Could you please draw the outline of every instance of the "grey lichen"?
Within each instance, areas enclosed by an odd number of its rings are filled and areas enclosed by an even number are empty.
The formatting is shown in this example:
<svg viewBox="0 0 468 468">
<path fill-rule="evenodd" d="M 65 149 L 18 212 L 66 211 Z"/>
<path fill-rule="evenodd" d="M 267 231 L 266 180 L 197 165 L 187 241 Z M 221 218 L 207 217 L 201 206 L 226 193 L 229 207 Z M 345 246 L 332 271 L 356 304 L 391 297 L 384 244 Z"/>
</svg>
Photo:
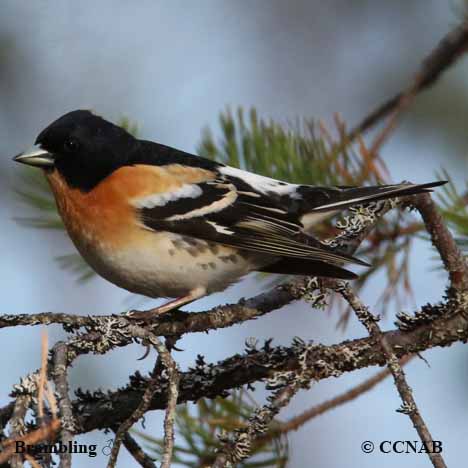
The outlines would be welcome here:
<svg viewBox="0 0 468 468">
<path fill-rule="evenodd" d="M 395 411 L 406 415 L 409 415 L 415 412 L 417 410 L 416 409 L 415 405 L 407 402 L 405 402 Z"/>
<path fill-rule="evenodd" d="M 16 398 L 19 396 L 27 396 L 31 397 L 33 401 L 37 403 L 36 396 L 38 391 L 39 375 L 39 371 L 36 371 L 20 379 L 20 383 L 13 385 L 12 390 L 10 394 L 11 397 Z"/>
<path fill-rule="evenodd" d="M 468 308 L 468 292 L 459 290 L 455 290 L 449 289 L 446 293 L 444 302 L 434 305 L 428 303 L 421 307 L 420 311 L 416 311 L 414 315 L 409 314 L 403 311 L 398 313 L 397 312 L 395 324 L 401 331 L 411 331 L 422 325 L 429 324 L 442 317 L 447 317 L 452 316 L 458 313 L 467 314 Z"/>
<path fill-rule="evenodd" d="M 326 299 L 327 295 L 327 292 L 321 288 L 320 282 L 317 277 L 308 277 L 306 283 L 299 289 L 299 293 L 302 299 L 306 302 L 310 304 L 313 308 L 320 309 L 325 309 L 327 305 Z"/>
<path fill-rule="evenodd" d="M 335 237 L 324 241 L 328 245 L 332 247 L 339 248 L 343 247 L 358 237 L 367 229 L 375 224 L 376 220 L 387 210 L 397 206 L 394 201 L 384 200 L 386 201 L 371 202 L 365 205 L 360 205 L 349 208 L 350 215 L 344 216 L 336 223 L 336 227 L 342 231 L 342 232 Z"/>
</svg>

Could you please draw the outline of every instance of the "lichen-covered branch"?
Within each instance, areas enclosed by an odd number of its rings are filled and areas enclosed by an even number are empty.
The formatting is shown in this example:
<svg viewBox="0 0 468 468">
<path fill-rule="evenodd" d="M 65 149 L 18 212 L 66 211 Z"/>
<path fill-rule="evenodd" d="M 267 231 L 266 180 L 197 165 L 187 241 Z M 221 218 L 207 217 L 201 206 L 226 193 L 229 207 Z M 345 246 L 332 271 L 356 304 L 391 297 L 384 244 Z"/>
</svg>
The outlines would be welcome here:
<svg viewBox="0 0 468 468">
<path fill-rule="evenodd" d="M 296 431 L 311 420 L 323 414 L 344 404 L 356 399 L 372 389 L 384 380 L 391 374 L 389 369 L 387 368 L 378 372 L 374 375 L 346 391 L 330 399 L 324 401 L 308 409 L 286 421 L 270 427 L 267 434 L 260 438 L 259 442 L 264 443 L 281 434 L 286 434 L 293 431 Z M 405 356 L 400 360 L 400 365 L 405 365 L 413 356 Z"/>
<path fill-rule="evenodd" d="M 131 428 L 145 413 L 148 410 L 151 399 L 153 395 L 153 379 L 158 367 L 158 361 L 156 361 L 152 374 L 152 378 L 148 379 L 147 385 L 140 402 L 138 406 L 132 414 L 119 425 L 115 433 L 115 437 L 107 465 L 108 468 L 114 468 L 116 465 L 117 459 L 121 445 L 125 436 Z"/>
<path fill-rule="evenodd" d="M 268 397 L 268 403 L 254 412 L 249 419 L 248 424 L 244 427 L 237 429 L 232 435 L 223 437 L 224 445 L 219 451 L 213 464 L 213 468 L 231 467 L 235 466 L 243 460 L 249 457 L 253 445 L 258 438 L 266 433 L 269 425 L 282 408 L 288 405 L 293 396 L 302 388 L 309 388 L 312 377 L 311 369 L 308 366 L 308 354 L 314 347 L 296 338 L 293 343 L 292 349 L 297 352 L 299 365 L 299 369 L 293 371 L 279 372 L 275 373 L 267 382 L 267 388 L 275 392 Z"/>
<path fill-rule="evenodd" d="M 16 440 L 23 436 L 26 432 L 26 428 L 24 419 L 30 403 L 31 398 L 27 395 L 22 395 L 16 399 L 14 409 L 10 423 L 11 429 L 10 440 Z M 10 466 L 13 468 L 21 468 L 23 465 L 23 460 L 21 455 L 17 454 L 13 454 L 13 452 L 10 448 L 12 455 L 10 459 Z M 6 452 L 8 452 L 8 446 L 1 450 L 4 457 Z M 7 460 L 9 458 L 5 458 L 2 462 Z"/>
<path fill-rule="evenodd" d="M 145 340 L 155 347 L 158 353 L 158 357 L 139 404 L 129 417 L 124 420 L 118 427 L 107 466 L 109 468 L 113 468 L 116 463 L 119 450 L 125 436 L 133 425 L 148 411 L 154 394 L 157 389 L 156 380 L 160 375 L 160 363 L 162 363 L 167 374 L 168 385 L 167 386 L 167 404 L 166 415 L 164 425 L 164 450 L 161 468 L 169 468 L 170 466 L 174 442 L 174 426 L 175 408 L 177 403 L 179 375 L 176 364 L 165 345 L 160 341 L 158 337 L 139 327 L 135 327 L 135 334 L 145 338 Z"/>
<path fill-rule="evenodd" d="M 180 373 L 179 402 L 195 401 L 203 397 L 211 398 L 224 395 L 230 390 L 248 384 L 271 378 L 277 372 L 296 371 L 300 368 L 299 357 L 296 351 L 289 347 L 273 347 L 267 342 L 265 348 L 255 351 L 251 350 L 243 355 L 236 355 L 215 364 L 208 364 L 200 358 L 193 369 Z M 462 297 L 450 297 L 447 301 L 435 306 L 426 305 L 419 312 L 423 313 L 425 320 L 419 320 L 414 326 L 408 325 L 404 331 L 398 329 L 382 333 L 394 352 L 397 358 L 416 353 L 438 346 L 444 347 L 456 342 L 466 342 L 468 338 L 468 302 Z M 78 398 L 73 402 L 75 414 L 79 423 L 79 432 L 86 432 L 113 426 L 129 417 L 138 405 L 148 381 L 137 374 L 131 377 L 128 386 L 115 392 L 78 392 Z M 308 354 L 307 364 L 311 371 L 311 378 L 317 381 L 366 367 L 386 365 L 386 359 L 378 339 L 371 337 L 352 340 L 329 346 L 316 344 Z M 154 393 L 149 410 L 166 408 L 167 377 L 161 376 L 156 379 Z"/>
<path fill-rule="evenodd" d="M 421 215 L 425 224 L 427 230 L 430 235 L 432 243 L 437 249 L 446 269 L 449 273 L 449 277 L 452 287 L 458 290 L 468 290 L 468 270 L 466 260 L 456 243 L 452 235 L 446 225 L 434 202 L 429 194 L 422 194 L 414 198 L 414 205 Z"/>
<path fill-rule="evenodd" d="M 180 336 L 187 333 L 203 332 L 228 327 L 245 321 L 254 319 L 268 313 L 279 309 L 283 306 L 301 298 L 300 289 L 308 282 L 303 277 L 292 282 L 273 288 L 269 291 L 258 295 L 247 300 L 242 300 L 238 303 L 219 306 L 204 312 L 189 313 L 180 311 L 175 311 L 157 318 L 150 324 L 144 326 L 157 336 Z M 46 312 L 37 314 L 0 315 L 0 328 L 44 324 L 61 324 L 66 331 L 75 331 L 84 326 L 88 332 L 92 333 L 99 330 L 112 328 L 118 324 L 138 324 L 139 322 L 123 315 L 98 315 L 78 316 L 71 314 Z"/>
<path fill-rule="evenodd" d="M 419 410 L 413 395 L 413 392 L 406 379 L 404 371 L 398 360 L 397 356 L 383 334 L 378 325 L 378 318 L 373 315 L 349 285 L 348 283 L 340 282 L 335 289 L 349 304 L 354 311 L 360 322 L 365 326 L 371 337 L 377 339 L 380 345 L 386 360 L 387 366 L 392 374 L 395 384 L 403 403 L 399 411 L 409 416 L 422 442 L 428 447 L 434 447 L 433 438 Z M 429 449 L 427 453 L 432 463 L 435 468 L 447 468 L 441 454 Z"/>
<path fill-rule="evenodd" d="M 129 452 L 133 457 L 138 464 L 143 468 L 157 468 L 154 462 L 143 450 L 133 437 L 127 432 L 122 439 L 122 443 Z"/>
<path fill-rule="evenodd" d="M 53 349 L 53 360 L 54 364 L 53 373 L 56 392 L 58 395 L 58 406 L 60 411 L 61 423 L 61 432 L 60 434 L 62 443 L 66 445 L 73 442 L 73 434 L 75 430 L 74 425 L 74 419 L 72 407 L 69 395 L 69 388 L 67 378 L 68 363 L 67 362 L 67 345 L 63 342 L 58 342 Z M 72 454 L 67 451 L 60 454 L 60 468 L 71 468 L 72 464 Z"/>
<path fill-rule="evenodd" d="M 222 448 L 216 456 L 212 468 L 234 467 L 240 462 L 248 458 L 251 452 L 252 446 L 256 439 L 267 431 L 269 425 L 282 408 L 286 407 L 292 398 L 300 388 L 298 385 L 292 384 L 278 390 L 268 398 L 269 403 L 256 410 L 249 419 L 247 427 L 235 431 L 232 437 L 226 436 L 220 438 L 224 443 Z"/>
</svg>

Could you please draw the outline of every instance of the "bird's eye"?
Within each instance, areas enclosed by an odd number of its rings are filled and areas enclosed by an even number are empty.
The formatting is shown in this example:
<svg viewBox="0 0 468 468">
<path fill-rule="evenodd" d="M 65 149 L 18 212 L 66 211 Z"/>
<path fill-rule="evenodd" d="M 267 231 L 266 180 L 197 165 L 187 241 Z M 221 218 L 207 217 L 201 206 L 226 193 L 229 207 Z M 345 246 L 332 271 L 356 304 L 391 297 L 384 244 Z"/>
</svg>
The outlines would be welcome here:
<svg viewBox="0 0 468 468">
<path fill-rule="evenodd" d="M 79 149 L 80 145 L 77 139 L 73 138 L 69 138 L 65 141 L 64 146 L 64 148 L 68 151 L 72 151 L 70 152 L 76 151 Z"/>
</svg>

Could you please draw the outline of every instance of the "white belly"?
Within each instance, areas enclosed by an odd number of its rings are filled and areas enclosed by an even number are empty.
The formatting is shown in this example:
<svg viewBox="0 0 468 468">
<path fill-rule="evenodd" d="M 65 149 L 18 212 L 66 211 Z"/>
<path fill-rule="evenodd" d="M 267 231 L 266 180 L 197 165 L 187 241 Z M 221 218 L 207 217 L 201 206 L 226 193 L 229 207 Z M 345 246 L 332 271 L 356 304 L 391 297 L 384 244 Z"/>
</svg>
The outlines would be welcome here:
<svg viewBox="0 0 468 468">
<path fill-rule="evenodd" d="M 222 290 L 250 271 L 266 263 L 257 256 L 246 252 L 240 253 L 229 247 L 175 234 L 164 232 L 157 233 L 145 232 L 146 238 L 131 248 L 111 250 L 104 245 L 74 242 L 79 251 L 95 271 L 111 282 L 132 292 L 152 297 L 181 297 L 195 288 L 202 286 L 210 293 Z"/>
</svg>

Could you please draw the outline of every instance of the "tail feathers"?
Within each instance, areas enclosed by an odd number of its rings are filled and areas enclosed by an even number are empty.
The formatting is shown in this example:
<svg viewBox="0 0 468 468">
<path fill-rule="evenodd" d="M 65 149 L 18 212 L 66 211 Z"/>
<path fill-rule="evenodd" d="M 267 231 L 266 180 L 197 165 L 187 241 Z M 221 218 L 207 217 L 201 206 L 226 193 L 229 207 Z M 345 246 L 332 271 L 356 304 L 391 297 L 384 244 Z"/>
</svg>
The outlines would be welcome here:
<svg viewBox="0 0 468 468">
<path fill-rule="evenodd" d="M 432 188 L 445 184 L 446 180 L 422 184 L 404 184 L 361 187 L 357 188 L 351 187 L 328 188 L 324 187 L 300 186 L 297 191 L 308 206 L 306 215 L 344 209 L 354 205 L 364 204 L 369 202 L 430 192 Z M 323 252 L 323 256 L 330 254 L 330 263 L 324 261 L 293 257 L 284 257 L 272 264 L 263 267 L 260 271 L 274 273 L 320 276 L 346 280 L 358 278 L 356 274 L 341 267 L 336 264 L 338 254 L 341 261 L 369 266 L 366 262 L 351 256 L 339 253 L 332 249 L 320 243 L 320 248 Z M 303 239 L 304 243 L 315 245 L 319 242 L 308 236 Z"/>
<path fill-rule="evenodd" d="M 303 197 L 309 195 L 311 201 L 315 206 L 309 211 L 309 213 L 344 209 L 354 205 L 363 204 L 370 202 L 422 193 L 431 192 L 433 188 L 447 183 L 447 181 L 437 181 L 423 184 L 404 184 L 390 185 L 374 186 L 354 188 L 344 188 L 331 189 L 314 187 L 309 194 L 303 193 Z M 314 203 L 314 191 L 320 190 L 320 195 L 317 196 Z"/>
<path fill-rule="evenodd" d="M 284 258 L 259 270 L 263 272 L 294 275 L 299 275 L 316 276 L 348 280 L 355 279 L 359 276 L 354 273 L 338 266 L 324 262 L 309 260 L 286 258 Z"/>
<path fill-rule="evenodd" d="M 305 257 L 300 257 L 306 261 L 311 261 L 308 259 L 313 259 L 318 262 L 323 261 L 329 262 L 332 264 L 350 263 L 363 266 L 370 267 L 371 265 L 363 260 L 339 251 L 335 248 L 329 246 L 319 241 L 311 235 L 303 234 L 297 238 L 300 242 L 308 245 L 316 249 L 315 256 L 312 253 L 309 258 Z M 293 258 L 292 256 L 287 258 Z"/>
</svg>

